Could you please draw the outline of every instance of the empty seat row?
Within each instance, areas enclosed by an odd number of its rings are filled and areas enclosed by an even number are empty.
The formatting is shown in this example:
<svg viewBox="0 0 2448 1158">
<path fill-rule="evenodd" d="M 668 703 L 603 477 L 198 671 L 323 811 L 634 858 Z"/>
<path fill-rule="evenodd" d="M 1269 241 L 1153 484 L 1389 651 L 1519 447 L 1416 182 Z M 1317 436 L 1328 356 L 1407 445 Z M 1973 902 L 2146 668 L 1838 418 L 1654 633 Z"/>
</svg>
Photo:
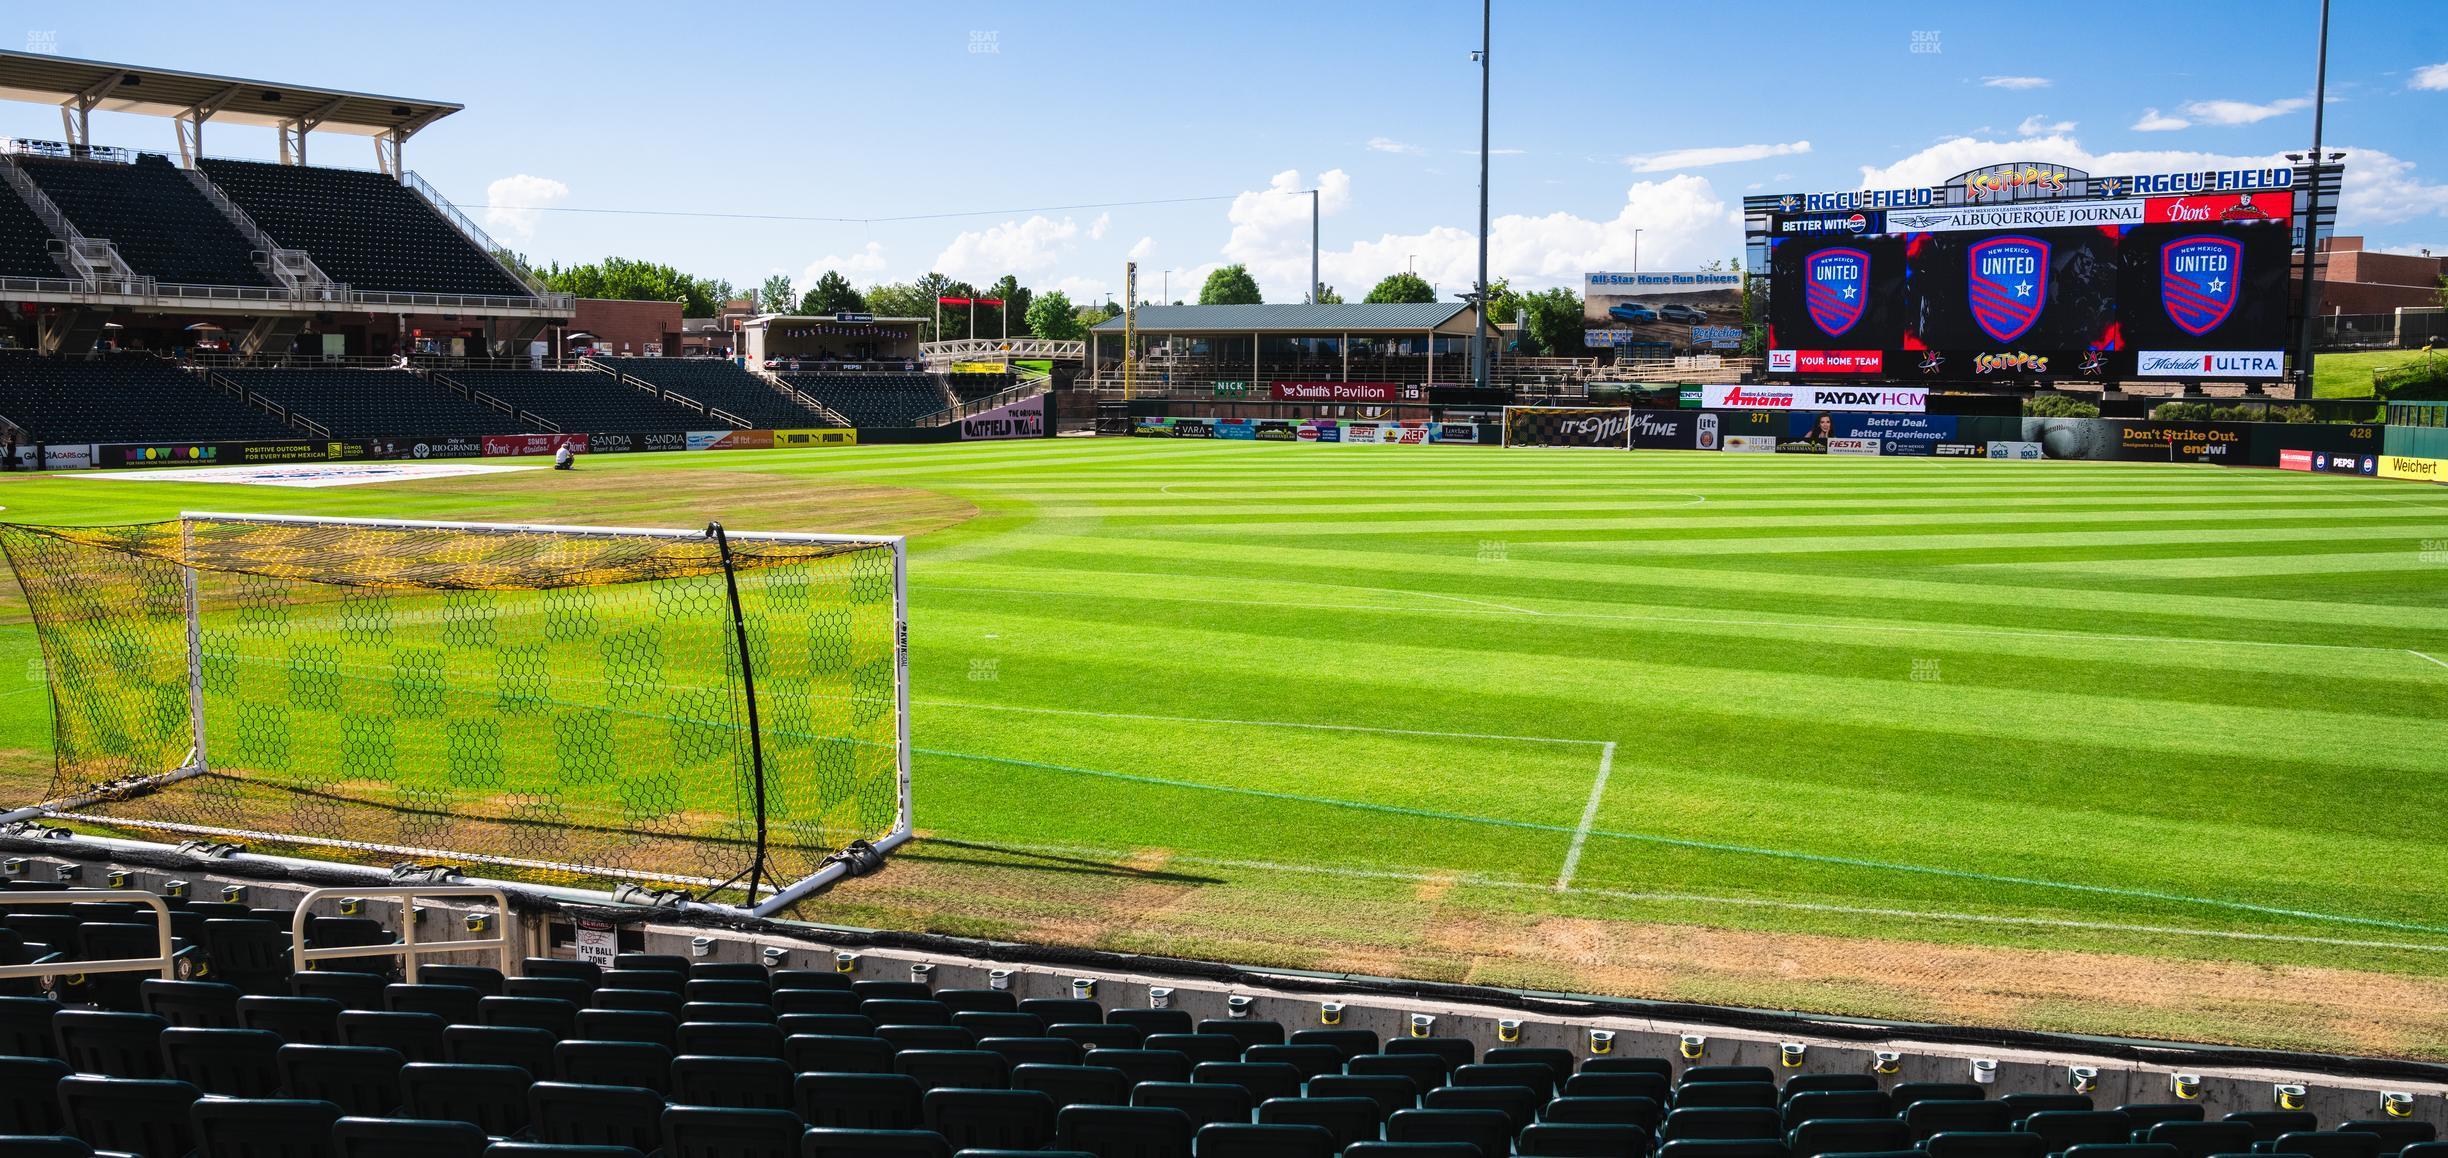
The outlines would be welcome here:
<svg viewBox="0 0 2448 1158">
<path fill-rule="evenodd" d="M 533 293 L 424 198 L 392 176 L 372 172 L 205 157 L 198 167 L 279 246 L 304 250 L 329 277 L 359 290 L 523 297 Z"/>
<path fill-rule="evenodd" d="M 82 235 L 111 241 L 132 270 L 163 282 L 264 288 L 275 284 L 255 263 L 256 248 L 183 171 L 159 154 L 141 154 L 133 165 L 116 161 L 26 156 L 16 162 Z"/>
<path fill-rule="evenodd" d="M 617 380 L 614 376 L 591 370 L 452 370 L 442 372 L 447 379 L 542 417 L 568 432 L 657 432 L 707 428 L 710 420 L 704 415 Z"/>
<path fill-rule="evenodd" d="M 209 384 L 200 375 L 160 361 L 64 359 L 31 357 L 0 360 L 0 414 L 26 430 L 33 441 L 58 443 L 281 438 L 296 435 L 271 414 Z"/>
<path fill-rule="evenodd" d="M 413 436 L 476 436 L 520 432 L 523 428 L 514 416 L 482 405 L 406 370 L 293 368 L 289 369 L 236 369 L 217 371 L 220 377 L 321 424 L 338 437 Z"/>
<path fill-rule="evenodd" d="M 594 363 L 742 418 L 758 428 L 786 429 L 834 425 L 834 418 L 807 407 L 773 386 L 772 382 L 723 358 L 597 357 Z"/>
<path fill-rule="evenodd" d="M 954 403 L 947 389 L 936 377 L 922 373 L 781 373 L 780 378 L 861 427 L 907 427 L 917 419 L 943 411 Z"/>
</svg>

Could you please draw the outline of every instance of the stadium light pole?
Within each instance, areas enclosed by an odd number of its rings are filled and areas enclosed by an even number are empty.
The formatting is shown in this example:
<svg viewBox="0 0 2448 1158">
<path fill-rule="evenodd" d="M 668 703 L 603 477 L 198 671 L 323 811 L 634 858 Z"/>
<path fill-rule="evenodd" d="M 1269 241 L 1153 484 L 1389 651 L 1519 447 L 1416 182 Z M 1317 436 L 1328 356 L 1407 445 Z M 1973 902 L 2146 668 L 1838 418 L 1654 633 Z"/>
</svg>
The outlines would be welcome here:
<svg viewBox="0 0 2448 1158">
<path fill-rule="evenodd" d="M 2298 363 L 2300 396 L 2309 396 L 2312 382 L 2316 320 L 2316 283 L 2317 227 L 2322 180 L 2326 69 L 2330 19 L 2330 0 L 2322 0 L 2316 71 L 2316 91 L 2314 105 L 2314 130 L 2310 156 L 2311 188 L 2307 194 L 2304 233 L 2304 259 L 2300 293 L 2302 317 Z"/>
<path fill-rule="evenodd" d="M 1489 51 L 1491 42 L 1492 0 L 1482 0 L 1482 46 L 1474 56 L 1482 71 L 1478 240 L 1478 274 L 1474 300 L 1475 320 L 1472 344 L 1473 385 L 1480 389 L 1486 389 L 1488 378 L 1487 355 L 1487 324 L 1489 196 L 1488 191 L 1489 159 Z"/>
<path fill-rule="evenodd" d="M 1323 291 L 1320 270 L 1320 189 L 1313 188 L 1309 191 L 1312 203 L 1312 274 L 1307 301 L 1311 304 L 1318 304 Z"/>
</svg>

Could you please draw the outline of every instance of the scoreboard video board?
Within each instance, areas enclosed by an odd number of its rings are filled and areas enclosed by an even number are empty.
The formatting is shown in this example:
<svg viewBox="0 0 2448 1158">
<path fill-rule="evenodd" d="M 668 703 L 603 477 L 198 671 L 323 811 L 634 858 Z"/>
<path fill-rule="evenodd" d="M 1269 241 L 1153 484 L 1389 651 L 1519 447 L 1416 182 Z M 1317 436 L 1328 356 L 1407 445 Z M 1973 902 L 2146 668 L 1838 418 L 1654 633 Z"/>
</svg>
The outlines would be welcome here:
<svg viewBox="0 0 2448 1158">
<path fill-rule="evenodd" d="M 2092 378 L 2269 379 L 2283 377 L 2291 327 L 2289 294 L 2297 214 L 2294 169 L 2097 179 L 2073 170 L 2002 166 L 1967 174 L 1940 188 L 1761 199 L 1767 212 L 1753 214 L 1753 252 L 1765 247 L 1767 372 L 1782 375 L 1879 378 Z"/>
</svg>

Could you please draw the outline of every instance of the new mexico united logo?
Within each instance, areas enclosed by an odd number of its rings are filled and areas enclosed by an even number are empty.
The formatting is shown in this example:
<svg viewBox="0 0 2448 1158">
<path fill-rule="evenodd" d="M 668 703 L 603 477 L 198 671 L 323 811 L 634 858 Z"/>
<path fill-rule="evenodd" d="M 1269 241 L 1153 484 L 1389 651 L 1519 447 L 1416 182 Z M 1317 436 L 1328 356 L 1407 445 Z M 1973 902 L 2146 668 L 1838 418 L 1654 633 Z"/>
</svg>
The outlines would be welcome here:
<svg viewBox="0 0 2448 1158">
<path fill-rule="evenodd" d="M 2192 335 L 2200 337 L 2229 319 L 2238 298 L 2238 278 L 2241 272 L 2241 245 L 2236 240 L 2220 236 L 2196 235 L 2172 240 L 2162 247 L 2161 297 L 2166 314 L 2175 325 Z"/>
<path fill-rule="evenodd" d="M 1984 240 L 1969 247 L 1969 299 L 1974 320 L 1984 333 L 1999 343 L 2013 343 L 2033 328 L 2047 298 L 2050 244 L 2033 237 L 2011 235 Z"/>
<path fill-rule="evenodd" d="M 1854 248 L 1831 248 L 1812 254 L 1805 262 L 1805 303 L 1810 320 L 1829 337 L 1841 337 L 1862 318 L 1866 305 L 1869 256 L 1865 251 Z"/>
</svg>

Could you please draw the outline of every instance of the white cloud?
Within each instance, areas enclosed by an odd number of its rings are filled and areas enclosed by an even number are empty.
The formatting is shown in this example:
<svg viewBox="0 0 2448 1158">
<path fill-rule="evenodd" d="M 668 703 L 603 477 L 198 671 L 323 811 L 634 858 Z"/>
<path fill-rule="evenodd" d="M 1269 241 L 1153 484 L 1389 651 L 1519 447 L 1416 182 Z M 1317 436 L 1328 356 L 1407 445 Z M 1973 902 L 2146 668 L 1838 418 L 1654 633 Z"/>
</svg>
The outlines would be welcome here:
<svg viewBox="0 0 2448 1158">
<path fill-rule="evenodd" d="M 882 242 L 869 241 L 863 248 L 848 254 L 829 254 L 810 263 L 804 268 L 796 283 L 799 287 L 811 287 L 826 271 L 840 272 L 853 281 L 872 279 L 881 276 L 887 265 Z"/>
<path fill-rule="evenodd" d="M 1088 231 L 1089 240 L 1102 240 L 1108 231 L 1111 221 L 1111 214 L 1102 212 L 1091 224 Z"/>
<path fill-rule="evenodd" d="M 2029 90 L 2050 87 L 2052 82 L 2049 78 L 2033 76 L 2003 75 L 1991 75 L 1982 77 L 1983 86 L 2011 90 Z"/>
<path fill-rule="evenodd" d="M 2056 134 L 2071 133 L 2076 127 L 2075 121 L 2050 121 L 2043 115 L 2035 114 L 2024 119 L 2018 127 L 2017 132 L 2024 136 L 2042 136 Z"/>
<path fill-rule="evenodd" d="M 1084 306 L 1101 304 L 1106 294 L 1111 292 L 1109 283 L 1102 279 L 1082 277 L 1074 275 L 1061 278 L 1050 287 L 1065 294 L 1076 305 Z"/>
<path fill-rule="evenodd" d="M 1270 300 L 1295 301 L 1306 295 L 1311 237 L 1311 199 L 1303 192 L 1312 186 L 1298 170 L 1286 170 L 1273 175 L 1266 190 L 1246 191 L 1235 197 L 1226 213 L 1232 229 L 1221 251 L 1226 261 L 1247 264 Z M 1315 176 L 1321 215 L 1334 216 L 1348 207 L 1351 200 L 1351 177 L 1337 168 Z"/>
<path fill-rule="evenodd" d="M 1150 256 L 1156 249 L 1156 241 L 1152 235 L 1144 235 L 1126 251 L 1128 257 L 1133 260 L 1143 260 Z"/>
<path fill-rule="evenodd" d="M 1365 146 L 1372 151 L 1397 154 L 1414 155 L 1424 152 L 1422 147 L 1381 136 L 1369 138 Z"/>
<path fill-rule="evenodd" d="M 1640 172 L 1665 172 L 1691 168 L 1752 161 L 1771 157 L 1804 154 L 1811 152 L 1811 144 L 1807 140 L 1785 143 L 1764 143 L 1733 146 L 1701 147 L 1625 157 L 1625 163 Z"/>
<path fill-rule="evenodd" d="M 1586 271 L 1632 267 L 1636 228 L 1640 266 L 1645 269 L 1691 268 L 1705 261 L 1730 259 L 1741 254 L 1740 212 L 1715 194 L 1706 178 L 1680 175 L 1632 184 L 1614 216 L 1595 220 L 1566 213 L 1500 216 L 1490 222 L 1489 273 L 1521 288 L 1577 287 Z M 1471 229 L 1438 224 L 1416 232 L 1386 233 L 1325 251 L 1319 256 L 1322 279 L 1356 301 L 1382 278 L 1409 268 L 1436 286 L 1445 301 L 1476 279 L 1477 237 Z M 1222 256 L 1248 264 L 1269 301 L 1300 301 L 1309 275 L 1309 224 L 1305 199 L 1279 191 L 1303 187 L 1300 173 L 1278 173 L 1267 190 L 1244 193 L 1229 212 L 1235 228 Z M 1351 181 L 1338 171 L 1319 177 L 1326 212 L 1338 212 L 1352 201 Z M 1173 271 L 1174 297 L 1192 301 L 1211 264 Z M 1162 291 L 1143 279 L 1143 290 L 1152 298 Z"/>
<path fill-rule="evenodd" d="M 2145 132 L 2157 132 L 2181 130 L 2190 127 L 2191 122 L 2181 117 L 2163 114 L 2157 107 L 2147 108 L 2131 127 L 2132 131 Z"/>
<path fill-rule="evenodd" d="M 1005 221 L 982 230 L 961 232 L 947 245 L 930 268 L 952 277 L 983 285 L 1008 273 L 1023 274 L 1050 269 L 1075 247 L 1083 229 L 1070 217 L 1057 221 L 1038 214 L 1023 221 Z"/>
<path fill-rule="evenodd" d="M 2448 91 L 2448 63 L 2442 63 L 2425 66 L 2416 70 L 2409 84 L 2409 88 L 2428 91 Z"/>
<path fill-rule="evenodd" d="M 2285 98 L 2265 104 L 2225 99 L 2188 102 L 2184 107 L 2185 112 L 2200 123 L 2223 126 L 2247 125 L 2311 107 L 2312 101 L 2307 98 Z"/>
<path fill-rule="evenodd" d="M 542 210 L 558 204 L 567 198 L 570 188 L 561 181 L 522 173 L 494 180 L 487 187 L 485 225 L 490 229 L 503 231 L 523 240 L 532 238 Z"/>
<path fill-rule="evenodd" d="M 2017 161 L 2060 163 L 2101 175 L 2199 171 L 2288 166 L 2283 154 L 2233 155 L 2187 150 L 2129 150 L 2094 154 L 2068 135 L 2015 140 L 1990 140 L 1964 136 L 1928 147 L 1886 167 L 1862 167 L 1862 188 L 1894 188 L 1937 184 L 1954 175 L 1982 166 Z M 2398 223 L 2425 216 L 2448 217 L 2448 185 L 2421 177 L 2412 162 L 2376 150 L 2340 148 L 2347 154 L 2337 227 L 2350 233 L 2373 224 Z"/>
</svg>

